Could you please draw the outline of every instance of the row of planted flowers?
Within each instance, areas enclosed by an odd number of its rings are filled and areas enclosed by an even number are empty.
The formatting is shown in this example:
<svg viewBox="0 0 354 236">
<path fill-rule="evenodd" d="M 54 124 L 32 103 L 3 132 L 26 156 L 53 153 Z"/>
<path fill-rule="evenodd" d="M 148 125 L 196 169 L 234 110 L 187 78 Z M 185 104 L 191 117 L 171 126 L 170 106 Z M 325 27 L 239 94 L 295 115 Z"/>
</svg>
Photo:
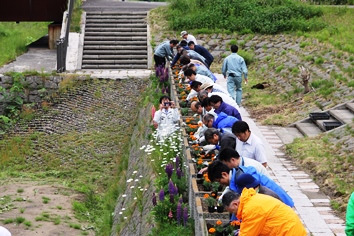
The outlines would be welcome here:
<svg viewBox="0 0 354 236">
<path fill-rule="evenodd" d="M 164 94 L 170 96 L 176 103 L 181 115 L 180 128 L 172 134 L 163 140 L 159 140 L 156 131 L 152 136 L 151 145 L 144 147 L 147 154 L 153 156 L 152 160 L 154 171 L 156 174 L 155 186 L 158 191 L 152 195 L 152 200 L 154 207 L 153 213 L 156 224 L 156 234 L 161 235 L 177 235 L 181 233 L 184 235 L 233 235 L 234 230 L 240 227 L 238 221 L 229 222 L 229 215 L 218 200 L 224 188 L 217 183 L 212 183 L 209 179 L 207 174 L 198 174 L 198 171 L 208 165 L 215 157 L 217 153 L 213 152 L 205 153 L 202 148 L 201 144 L 195 143 L 195 139 L 194 134 L 202 124 L 189 108 L 189 104 L 197 98 L 186 101 L 186 98 L 190 90 L 189 84 L 178 78 L 179 66 L 173 68 L 171 77 L 168 76 L 169 70 L 160 67 L 156 69 L 156 94 L 160 95 Z M 168 229 L 168 233 L 164 233 L 164 229 Z"/>
</svg>

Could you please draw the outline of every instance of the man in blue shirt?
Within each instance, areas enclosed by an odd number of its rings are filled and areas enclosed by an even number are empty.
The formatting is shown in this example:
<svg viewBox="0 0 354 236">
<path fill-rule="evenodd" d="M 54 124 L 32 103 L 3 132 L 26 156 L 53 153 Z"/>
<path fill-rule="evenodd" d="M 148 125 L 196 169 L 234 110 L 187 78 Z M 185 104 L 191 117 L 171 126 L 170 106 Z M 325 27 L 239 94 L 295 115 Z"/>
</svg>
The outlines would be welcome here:
<svg viewBox="0 0 354 236">
<path fill-rule="evenodd" d="M 238 119 L 232 116 L 228 116 L 228 115 L 222 112 L 218 114 L 216 115 L 214 115 L 209 113 L 204 115 L 203 120 L 204 125 L 209 128 L 215 128 L 223 131 L 232 133 L 232 129 L 231 131 L 232 126 Z"/>
<path fill-rule="evenodd" d="M 240 112 L 234 107 L 222 101 L 224 100 L 219 96 L 217 95 L 213 95 L 209 98 L 209 102 L 211 106 L 215 109 L 215 113 L 218 114 L 222 112 L 230 116 L 232 116 L 236 118 L 241 121 L 242 119 Z"/>
<path fill-rule="evenodd" d="M 159 66 L 163 66 L 164 68 L 165 62 L 165 58 L 171 57 L 172 59 L 173 57 L 173 48 L 177 46 L 178 42 L 177 40 L 172 40 L 170 41 L 165 41 L 160 44 L 156 47 L 154 55 L 155 65 L 156 69 Z"/>
<path fill-rule="evenodd" d="M 231 54 L 225 58 L 222 67 L 222 75 L 223 73 L 225 79 L 227 79 L 227 87 L 228 91 L 233 99 L 234 99 L 239 106 L 240 106 L 242 97 L 242 75 L 244 76 L 245 82 L 246 84 L 248 80 L 248 72 L 246 64 L 243 58 L 237 54 L 238 50 L 238 49 L 237 45 L 232 45 L 231 48 Z M 236 89 L 236 94 L 235 92 Z"/>
<path fill-rule="evenodd" d="M 285 204 L 291 207 L 294 207 L 294 203 L 291 197 L 281 187 L 268 177 L 257 172 L 255 168 L 251 166 L 240 166 L 237 168 L 229 169 L 228 166 L 217 160 L 212 162 L 208 167 L 208 177 L 212 182 L 216 181 L 223 185 L 228 186 L 233 192 L 238 192 L 236 181 L 238 177 L 245 173 L 249 174 L 253 177 L 258 181 L 259 181 L 261 185 L 265 186 L 275 192 L 281 199 Z"/>
<path fill-rule="evenodd" d="M 209 69 L 212 62 L 213 62 L 214 58 L 208 51 L 207 49 L 200 45 L 195 45 L 193 41 L 191 41 L 188 43 L 188 47 L 192 50 L 193 50 L 198 53 L 206 59 L 207 66 Z"/>
</svg>

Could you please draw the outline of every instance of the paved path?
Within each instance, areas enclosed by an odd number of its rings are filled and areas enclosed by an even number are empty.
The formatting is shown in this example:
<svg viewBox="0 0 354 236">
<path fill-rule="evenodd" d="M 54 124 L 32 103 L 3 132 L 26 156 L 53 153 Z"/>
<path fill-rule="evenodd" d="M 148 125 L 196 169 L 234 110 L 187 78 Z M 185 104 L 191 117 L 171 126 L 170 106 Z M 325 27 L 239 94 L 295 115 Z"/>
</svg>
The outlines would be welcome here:
<svg viewBox="0 0 354 236">
<path fill-rule="evenodd" d="M 318 236 L 328 236 L 330 235 L 345 236 L 344 228 L 345 224 L 343 220 L 334 215 L 333 211 L 330 206 L 330 199 L 325 195 L 319 191 L 319 187 L 314 183 L 310 176 L 296 167 L 290 160 L 286 159 L 286 154 L 280 149 L 284 144 L 292 142 L 293 137 L 300 134 L 293 134 L 289 135 L 289 132 L 299 132 L 295 129 L 267 126 L 263 126 L 256 123 L 250 116 L 245 108 L 241 106 L 240 111 L 243 120 L 249 124 L 251 132 L 257 135 L 262 140 L 265 145 L 268 159 L 268 170 L 273 179 L 283 187 L 294 200 L 296 210 L 302 220 L 308 231 L 311 235 Z M 216 74 L 218 79 L 216 83 L 226 87 L 226 81 L 221 74 Z"/>
</svg>

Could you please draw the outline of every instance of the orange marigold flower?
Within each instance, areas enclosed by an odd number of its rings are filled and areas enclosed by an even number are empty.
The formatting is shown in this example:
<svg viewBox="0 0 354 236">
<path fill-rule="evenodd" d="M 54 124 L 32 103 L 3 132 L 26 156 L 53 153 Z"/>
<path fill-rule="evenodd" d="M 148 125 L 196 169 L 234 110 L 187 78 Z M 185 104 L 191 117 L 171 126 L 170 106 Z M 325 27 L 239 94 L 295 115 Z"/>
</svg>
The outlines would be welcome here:
<svg viewBox="0 0 354 236">
<path fill-rule="evenodd" d="M 190 119 L 186 119 L 186 122 L 189 123 L 190 121 Z"/>
<path fill-rule="evenodd" d="M 191 138 L 192 140 L 196 140 L 197 138 L 196 139 L 193 135 Z"/>
<path fill-rule="evenodd" d="M 190 132 L 190 135 L 193 135 L 194 133 L 195 132 Z"/>
<path fill-rule="evenodd" d="M 216 225 L 221 225 L 222 223 L 222 221 L 218 220 L 216 223 Z"/>
<path fill-rule="evenodd" d="M 194 150 L 197 150 L 195 151 L 199 150 L 199 147 L 195 147 Z"/>
<path fill-rule="evenodd" d="M 204 155 L 200 155 L 200 157 L 204 159 L 206 157 Z"/>
<path fill-rule="evenodd" d="M 240 225 L 240 222 L 236 220 L 235 220 L 231 222 L 230 223 L 231 226 L 236 226 Z"/>
<path fill-rule="evenodd" d="M 209 198 L 209 194 L 204 194 L 204 198 Z"/>
<path fill-rule="evenodd" d="M 204 162 L 203 161 L 202 159 L 198 159 L 198 160 L 197 164 L 200 165 Z"/>
<path fill-rule="evenodd" d="M 210 155 L 213 157 L 216 155 L 214 153 Z"/>
<path fill-rule="evenodd" d="M 216 232 L 216 229 L 215 228 L 211 228 L 207 231 L 212 234 Z"/>
<path fill-rule="evenodd" d="M 214 193 L 210 194 L 213 196 L 211 197 L 215 197 L 216 194 Z"/>
</svg>

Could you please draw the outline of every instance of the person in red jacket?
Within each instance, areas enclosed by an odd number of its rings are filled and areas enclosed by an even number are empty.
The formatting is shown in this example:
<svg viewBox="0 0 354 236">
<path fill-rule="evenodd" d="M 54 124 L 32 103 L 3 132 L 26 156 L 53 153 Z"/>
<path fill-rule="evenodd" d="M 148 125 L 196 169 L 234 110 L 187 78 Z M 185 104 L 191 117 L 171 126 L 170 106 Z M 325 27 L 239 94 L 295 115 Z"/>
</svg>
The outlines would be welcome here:
<svg viewBox="0 0 354 236">
<path fill-rule="evenodd" d="M 222 202 L 226 210 L 236 215 L 241 222 L 239 236 L 306 236 L 307 234 L 306 230 L 294 210 L 280 201 L 270 196 L 262 194 L 258 194 L 253 188 L 248 189 L 244 188 L 241 195 L 231 191 L 224 194 Z"/>
</svg>

